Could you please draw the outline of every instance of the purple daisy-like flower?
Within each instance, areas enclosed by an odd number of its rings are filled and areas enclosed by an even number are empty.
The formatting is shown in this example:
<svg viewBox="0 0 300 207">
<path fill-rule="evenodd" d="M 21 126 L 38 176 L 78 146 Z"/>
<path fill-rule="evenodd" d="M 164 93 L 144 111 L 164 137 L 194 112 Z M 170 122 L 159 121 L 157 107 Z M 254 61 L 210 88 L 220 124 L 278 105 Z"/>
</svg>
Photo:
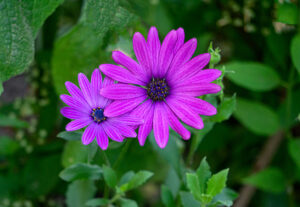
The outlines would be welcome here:
<svg viewBox="0 0 300 207">
<path fill-rule="evenodd" d="M 153 27 L 149 30 L 147 42 L 139 32 L 135 33 L 133 39 L 133 47 L 138 63 L 120 51 L 115 51 L 111 54 L 115 62 L 121 66 L 106 64 L 100 65 L 100 70 L 109 77 L 120 82 L 117 84 L 108 86 L 103 88 L 100 93 L 105 97 L 116 100 L 104 111 L 104 116 L 117 116 L 132 111 L 131 114 L 139 116 L 144 119 L 144 123 L 139 125 L 138 137 L 139 143 L 143 146 L 148 135 L 153 128 L 154 135 L 157 143 L 162 149 L 166 146 L 169 136 L 169 126 L 185 140 L 189 139 L 191 134 L 181 123 L 180 120 L 186 124 L 197 129 L 202 129 L 204 126 L 203 121 L 199 115 L 211 116 L 216 114 L 216 108 L 209 103 L 196 97 L 204 95 L 216 93 L 222 90 L 220 86 L 211 82 L 215 80 L 221 75 L 221 71 L 214 69 L 201 70 L 210 62 L 210 53 L 202 54 L 192 58 L 197 46 L 197 40 L 194 38 L 184 43 L 185 36 L 183 28 L 169 32 L 161 44 L 159 38 L 157 29 Z"/>
<path fill-rule="evenodd" d="M 68 131 L 74 131 L 86 127 L 82 136 L 82 143 L 85 145 L 89 144 L 93 141 L 95 137 L 100 148 L 104 150 L 108 148 L 109 141 L 108 137 L 113 140 L 121 143 L 125 137 L 136 137 L 137 135 L 133 126 L 143 123 L 139 117 L 127 114 L 112 117 L 105 114 L 106 108 L 112 101 L 100 95 L 100 91 L 102 87 L 108 87 L 114 85 L 114 81 L 106 76 L 103 81 L 99 69 L 95 69 L 91 78 L 91 84 L 85 75 L 81 73 L 78 76 L 78 78 L 80 89 L 74 84 L 70 82 L 65 83 L 67 89 L 71 96 L 65 94 L 60 96 L 63 102 L 69 106 L 61 109 L 61 114 L 67 118 L 74 120 L 67 124 L 66 129 Z"/>
</svg>

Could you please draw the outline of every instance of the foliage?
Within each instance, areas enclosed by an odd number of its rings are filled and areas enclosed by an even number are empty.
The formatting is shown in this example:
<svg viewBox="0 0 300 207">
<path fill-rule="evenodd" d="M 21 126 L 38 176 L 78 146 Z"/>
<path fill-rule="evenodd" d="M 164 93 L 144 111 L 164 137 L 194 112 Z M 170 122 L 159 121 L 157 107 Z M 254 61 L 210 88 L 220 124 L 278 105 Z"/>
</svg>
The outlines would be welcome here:
<svg viewBox="0 0 300 207">
<path fill-rule="evenodd" d="M 115 206 L 127 207 L 146 206 L 187 207 L 232 206 L 244 184 L 257 188 L 248 206 L 299 206 L 300 158 L 299 126 L 300 114 L 300 43 L 299 0 L 287 1 L 251 0 L 247 1 L 147 0 L 46 0 L 32 1 L 0 0 L 0 109 L 0 207 L 58 206 L 78 207 Z M 62 105 L 58 95 L 66 92 L 64 84 L 67 80 L 77 84 L 77 73 L 82 72 L 88 75 L 101 64 L 112 62 L 111 54 L 112 50 L 121 50 L 133 58 L 132 35 L 138 31 L 145 35 L 151 25 L 157 26 L 161 39 L 172 29 L 185 28 L 186 40 L 195 37 L 198 43 L 196 54 L 208 52 L 212 58 L 207 68 L 216 68 L 222 71 L 222 76 L 215 82 L 223 88 L 219 94 L 201 96 L 217 108 L 218 114 L 204 118 L 204 128 L 199 131 L 186 126 L 192 135 L 190 140 L 183 140 L 171 130 L 168 145 L 162 150 L 157 145 L 151 132 L 144 146 L 140 147 L 136 139 L 128 139 L 122 143 L 110 142 L 108 150 L 102 152 L 94 142 L 87 146 L 81 144 L 82 132 L 64 132 L 66 121 L 58 112 Z"/>
</svg>

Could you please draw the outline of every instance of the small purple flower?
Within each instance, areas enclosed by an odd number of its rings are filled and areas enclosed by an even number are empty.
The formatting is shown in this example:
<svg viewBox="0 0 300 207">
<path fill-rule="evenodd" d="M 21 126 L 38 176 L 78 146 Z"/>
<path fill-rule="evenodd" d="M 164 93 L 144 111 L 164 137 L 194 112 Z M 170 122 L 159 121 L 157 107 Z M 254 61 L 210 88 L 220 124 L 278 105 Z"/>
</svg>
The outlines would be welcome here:
<svg viewBox="0 0 300 207">
<path fill-rule="evenodd" d="M 210 62 L 210 53 L 202 54 L 192 58 L 197 46 L 197 40 L 194 38 L 184 43 L 185 36 L 182 28 L 170 31 L 161 44 L 158 35 L 157 28 L 153 27 L 149 30 L 147 42 L 139 32 L 135 33 L 133 39 L 133 47 L 138 63 L 120 51 L 114 51 L 112 55 L 115 62 L 121 66 L 106 64 L 100 65 L 100 70 L 109 77 L 120 82 L 117 84 L 104 87 L 101 91 L 101 95 L 108 98 L 116 100 L 105 110 L 104 115 L 114 117 L 132 111 L 131 114 L 139 116 L 144 119 L 144 123 L 139 125 L 138 139 L 141 146 L 143 146 L 148 135 L 153 128 L 155 138 L 158 145 L 162 148 L 166 146 L 169 136 L 169 126 L 185 140 L 189 139 L 191 134 L 181 123 L 179 120 L 197 129 L 202 129 L 204 125 L 203 121 L 199 115 L 211 116 L 217 113 L 216 108 L 209 103 L 196 97 L 204 95 L 216 93 L 222 90 L 220 86 L 211 82 L 215 80 L 221 75 L 221 71 L 214 69 L 201 70 Z"/>
<path fill-rule="evenodd" d="M 69 119 L 73 119 L 66 127 L 66 131 L 74 131 L 86 127 L 82 136 L 82 143 L 85 145 L 89 144 L 96 138 L 98 144 L 103 150 L 107 149 L 109 141 L 108 137 L 117 142 L 122 142 L 125 137 L 136 137 L 136 133 L 133 126 L 143 123 L 140 118 L 132 115 L 124 114 L 120 116 L 116 116 L 112 117 L 104 114 L 107 106 L 111 103 L 111 100 L 105 98 L 100 95 L 100 90 L 102 87 L 106 87 L 114 85 L 114 81 L 106 76 L 102 82 L 101 72 L 97 69 L 95 69 L 91 78 L 91 84 L 84 74 L 80 73 L 78 77 L 80 89 L 74 84 L 70 82 L 66 82 L 65 85 L 71 96 L 67 95 L 60 95 L 60 99 L 69 106 L 61 109 L 62 115 Z"/>
</svg>

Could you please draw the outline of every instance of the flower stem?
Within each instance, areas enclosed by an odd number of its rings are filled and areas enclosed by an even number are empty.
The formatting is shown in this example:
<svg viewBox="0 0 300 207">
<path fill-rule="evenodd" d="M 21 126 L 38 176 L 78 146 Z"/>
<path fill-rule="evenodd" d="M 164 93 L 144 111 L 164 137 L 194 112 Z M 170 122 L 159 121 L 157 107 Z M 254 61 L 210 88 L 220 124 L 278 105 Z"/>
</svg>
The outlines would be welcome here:
<svg viewBox="0 0 300 207">
<path fill-rule="evenodd" d="M 125 145 L 122 149 L 122 150 L 119 155 L 113 166 L 113 169 L 117 168 L 120 163 L 122 160 L 124 156 L 128 150 L 129 147 L 131 143 L 131 139 L 127 139 Z"/>
</svg>

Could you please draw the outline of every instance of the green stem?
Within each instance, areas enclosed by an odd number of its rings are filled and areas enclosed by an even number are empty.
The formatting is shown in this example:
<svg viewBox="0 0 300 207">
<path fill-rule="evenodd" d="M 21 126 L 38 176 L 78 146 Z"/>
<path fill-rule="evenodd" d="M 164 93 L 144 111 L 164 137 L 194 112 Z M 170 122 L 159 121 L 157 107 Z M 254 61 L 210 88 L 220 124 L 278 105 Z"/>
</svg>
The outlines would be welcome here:
<svg viewBox="0 0 300 207">
<path fill-rule="evenodd" d="M 131 143 L 131 139 L 127 139 L 125 145 L 122 149 L 122 150 L 119 155 L 113 166 L 113 169 L 117 168 L 120 163 L 122 160 L 124 156 L 128 150 Z"/>
<path fill-rule="evenodd" d="M 102 152 L 103 158 L 107 166 L 111 167 L 110 161 L 109 160 L 104 150 L 102 150 Z M 103 196 L 104 198 L 108 198 L 109 194 L 109 188 L 107 184 L 105 182 L 104 192 Z"/>
</svg>

